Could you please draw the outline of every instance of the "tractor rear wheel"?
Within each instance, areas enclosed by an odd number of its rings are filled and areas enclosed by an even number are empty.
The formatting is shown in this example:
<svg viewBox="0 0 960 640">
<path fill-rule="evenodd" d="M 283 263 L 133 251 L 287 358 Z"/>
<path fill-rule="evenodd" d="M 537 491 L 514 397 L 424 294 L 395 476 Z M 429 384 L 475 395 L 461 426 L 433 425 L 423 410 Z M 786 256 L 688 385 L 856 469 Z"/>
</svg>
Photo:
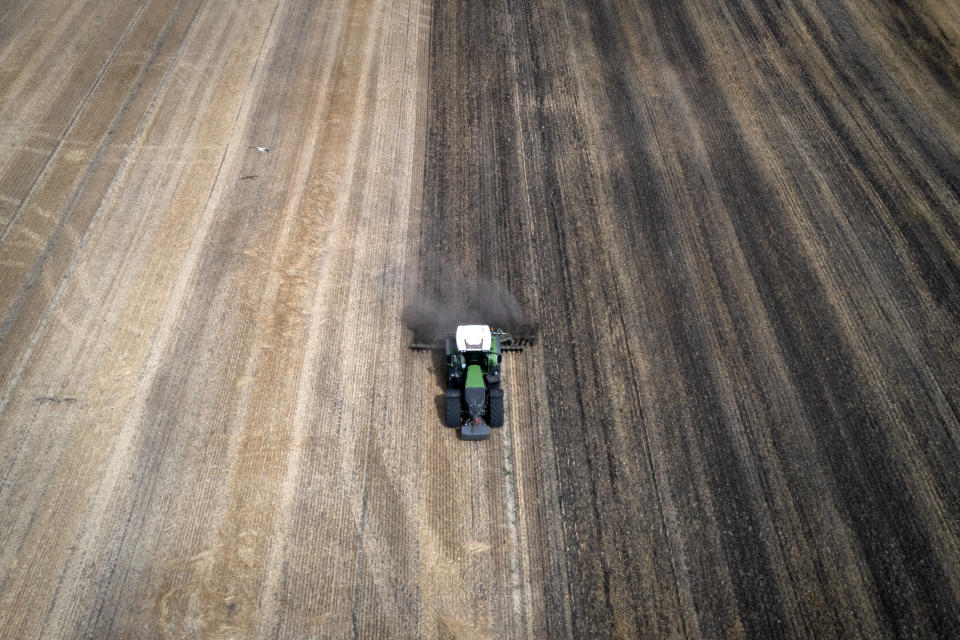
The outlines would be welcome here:
<svg viewBox="0 0 960 640">
<path fill-rule="evenodd" d="M 461 426 L 462 405 L 460 389 L 447 389 L 445 395 L 445 423 L 447 427 L 457 427 Z"/>
<path fill-rule="evenodd" d="M 502 388 L 489 389 L 488 395 L 489 403 L 489 424 L 493 427 L 501 427 L 504 423 L 504 393 Z"/>
</svg>

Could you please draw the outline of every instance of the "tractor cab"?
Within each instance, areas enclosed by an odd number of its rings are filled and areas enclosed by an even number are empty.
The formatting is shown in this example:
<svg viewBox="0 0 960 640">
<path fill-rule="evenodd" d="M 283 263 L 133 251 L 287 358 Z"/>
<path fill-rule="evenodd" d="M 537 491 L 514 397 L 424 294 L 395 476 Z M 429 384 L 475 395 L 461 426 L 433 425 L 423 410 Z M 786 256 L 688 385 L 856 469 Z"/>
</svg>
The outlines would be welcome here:
<svg viewBox="0 0 960 640">
<path fill-rule="evenodd" d="M 456 387 L 467 375 L 469 367 L 476 366 L 474 372 L 476 376 L 482 376 L 488 385 L 499 382 L 500 366 L 502 356 L 499 340 L 488 325 L 462 325 L 457 328 L 454 340 L 448 340 L 446 353 L 448 372 L 448 383 Z"/>
<path fill-rule="evenodd" d="M 483 325 L 462 325 L 457 327 L 456 334 L 456 342 L 458 350 L 463 352 L 490 351 L 492 340 L 492 332 L 489 326 Z"/>
</svg>

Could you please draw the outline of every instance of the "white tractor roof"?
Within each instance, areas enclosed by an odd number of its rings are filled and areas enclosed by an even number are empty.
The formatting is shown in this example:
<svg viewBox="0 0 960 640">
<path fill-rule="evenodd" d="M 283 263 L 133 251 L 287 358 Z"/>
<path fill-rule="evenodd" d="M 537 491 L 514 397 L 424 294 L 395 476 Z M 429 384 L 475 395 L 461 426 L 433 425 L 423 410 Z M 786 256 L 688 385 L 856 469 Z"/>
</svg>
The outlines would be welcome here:
<svg viewBox="0 0 960 640">
<path fill-rule="evenodd" d="M 461 325 L 457 327 L 456 336 L 457 348 L 461 351 L 490 351 L 492 342 L 492 339 L 490 327 L 486 325 Z"/>
</svg>

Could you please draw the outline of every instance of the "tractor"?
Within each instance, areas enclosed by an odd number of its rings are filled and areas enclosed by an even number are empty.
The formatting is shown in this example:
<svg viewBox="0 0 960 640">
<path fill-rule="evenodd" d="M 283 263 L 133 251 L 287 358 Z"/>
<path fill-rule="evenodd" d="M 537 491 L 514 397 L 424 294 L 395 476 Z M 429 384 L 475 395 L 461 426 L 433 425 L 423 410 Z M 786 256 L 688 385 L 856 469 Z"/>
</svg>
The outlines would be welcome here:
<svg viewBox="0 0 960 640">
<path fill-rule="evenodd" d="M 532 338 L 516 339 L 506 332 L 484 325 L 460 325 L 453 336 L 442 338 L 445 352 L 446 377 L 445 406 L 445 425 L 452 428 L 459 427 L 461 440 L 484 440 L 490 437 L 490 427 L 501 427 L 504 423 L 504 395 L 500 377 L 503 352 L 521 350 L 533 342 Z M 436 344 L 414 343 L 413 348 L 433 348 Z"/>
</svg>

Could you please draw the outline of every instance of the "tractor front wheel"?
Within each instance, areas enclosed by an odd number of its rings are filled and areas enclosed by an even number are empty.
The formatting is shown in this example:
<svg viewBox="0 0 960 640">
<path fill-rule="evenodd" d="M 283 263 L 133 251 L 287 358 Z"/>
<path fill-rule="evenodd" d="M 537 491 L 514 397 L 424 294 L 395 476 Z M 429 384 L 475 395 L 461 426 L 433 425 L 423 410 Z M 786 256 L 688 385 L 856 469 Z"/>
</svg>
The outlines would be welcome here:
<svg viewBox="0 0 960 640">
<path fill-rule="evenodd" d="M 445 423 L 447 427 L 457 427 L 461 426 L 462 405 L 460 389 L 447 389 L 445 395 Z"/>
<path fill-rule="evenodd" d="M 502 388 L 489 389 L 489 424 L 493 427 L 502 427 L 504 423 L 504 393 Z"/>
</svg>

